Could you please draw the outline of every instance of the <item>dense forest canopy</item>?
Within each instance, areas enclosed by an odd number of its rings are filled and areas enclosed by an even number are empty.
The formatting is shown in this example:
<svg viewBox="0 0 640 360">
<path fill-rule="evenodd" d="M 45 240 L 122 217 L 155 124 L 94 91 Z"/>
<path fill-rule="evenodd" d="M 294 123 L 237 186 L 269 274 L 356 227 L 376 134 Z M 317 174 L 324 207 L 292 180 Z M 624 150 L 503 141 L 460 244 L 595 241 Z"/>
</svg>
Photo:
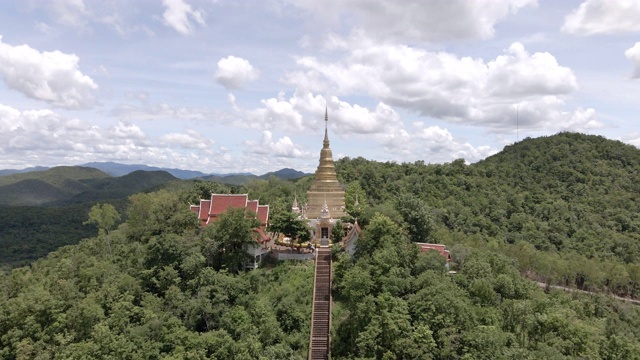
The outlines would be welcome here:
<svg viewBox="0 0 640 360">
<path fill-rule="evenodd" d="M 113 207 L 101 206 L 91 210 L 91 219 L 108 219 L 98 223 L 99 235 L 82 241 L 77 245 L 65 246 L 32 264 L 0 275 L 0 359 L 84 359 L 88 357 L 104 359 L 301 359 L 306 356 L 310 320 L 313 268 L 312 263 L 284 263 L 245 273 L 237 265 L 246 255 L 241 242 L 251 235 L 255 222 L 241 211 L 224 212 L 217 222 L 201 232 L 196 218 L 184 204 L 189 193 L 162 191 L 131 196 L 125 220 L 118 229 L 107 231 L 111 223 Z"/>
<path fill-rule="evenodd" d="M 336 161 L 337 174 L 346 186 L 346 205 L 351 217 L 343 221 L 358 221 L 364 228 L 353 259 L 335 249 L 332 354 L 335 359 L 568 359 L 573 358 L 640 359 L 640 307 L 611 299 L 606 292 L 640 298 L 640 223 L 637 198 L 640 194 L 640 152 L 637 148 L 596 136 L 562 133 L 548 138 L 526 139 L 479 163 L 468 165 L 461 159 L 442 165 L 382 163 L 359 158 Z M 93 231 L 77 245 L 63 247 L 28 266 L 0 273 L 0 359 L 86 358 L 87 354 L 103 359 L 304 359 L 307 355 L 314 266 L 309 263 L 272 263 L 251 273 L 240 270 L 253 223 L 241 212 L 229 212 L 224 219 L 202 230 L 187 206 L 216 193 L 246 193 L 270 206 L 272 218 L 286 218 L 295 195 L 302 204 L 313 175 L 293 181 L 272 178 L 231 186 L 205 181 L 171 182 L 158 191 L 132 195 L 125 201 L 85 208 L 80 229 Z M 420 253 L 415 241 L 445 243 L 451 251 L 455 275 L 445 273 L 444 258 L 434 252 Z M 532 280 L 596 291 L 598 295 L 571 294 L 540 289 Z M 41 228 L 40 239 L 56 243 L 62 228 Z M 11 256 L 31 250 L 26 243 Z M 50 213 L 52 221 L 63 214 Z"/>
</svg>

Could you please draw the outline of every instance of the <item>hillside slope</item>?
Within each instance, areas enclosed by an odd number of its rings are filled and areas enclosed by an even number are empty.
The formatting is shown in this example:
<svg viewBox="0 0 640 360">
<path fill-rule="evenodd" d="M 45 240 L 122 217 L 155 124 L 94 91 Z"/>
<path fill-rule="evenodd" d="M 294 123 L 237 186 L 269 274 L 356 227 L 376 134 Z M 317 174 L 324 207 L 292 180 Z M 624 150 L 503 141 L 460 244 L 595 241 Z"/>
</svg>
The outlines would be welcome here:
<svg viewBox="0 0 640 360">
<path fill-rule="evenodd" d="M 69 198 L 48 204 L 46 205 L 56 206 L 73 203 L 92 202 L 116 199 L 122 199 L 139 192 L 147 191 L 177 180 L 177 178 L 165 171 L 146 171 L 138 170 L 123 176 L 103 179 L 94 179 L 85 181 L 86 185 L 92 188 L 77 194 Z"/>
<path fill-rule="evenodd" d="M 574 252 L 588 258 L 618 259 L 627 263 L 640 263 L 640 150 L 632 146 L 597 136 L 569 133 L 561 133 L 553 136 L 534 139 L 526 139 L 479 163 L 466 165 L 462 159 L 441 165 L 381 163 L 360 159 L 341 159 L 336 164 L 339 175 L 346 184 L 357 183 L 364 191 L 370 203 L 369 218 L 374 212 L 396 207 L 398 198 L 403 194 L 411 194 L 429 209 L 433 227 L 432 236 L 438 228 L 448 233 L 460 233 L 503 243 L 527 242 L 544 251 Z"/>
<path fill-rule="evenodd" d="M 82 167 L 72 167 L 64 166 L 49 169 L 45 171 L 40 171 L 16 174 L 4 176 L 0 176 L 0 205 L 10 206 L 25 205 L 41 205 L 53 201 L 61 200 L 82 192 L 91 190 L 92 188 L 86 184 L 87 181 L 110 178 L 111 176 L 97 169 Z"/>
</svg>

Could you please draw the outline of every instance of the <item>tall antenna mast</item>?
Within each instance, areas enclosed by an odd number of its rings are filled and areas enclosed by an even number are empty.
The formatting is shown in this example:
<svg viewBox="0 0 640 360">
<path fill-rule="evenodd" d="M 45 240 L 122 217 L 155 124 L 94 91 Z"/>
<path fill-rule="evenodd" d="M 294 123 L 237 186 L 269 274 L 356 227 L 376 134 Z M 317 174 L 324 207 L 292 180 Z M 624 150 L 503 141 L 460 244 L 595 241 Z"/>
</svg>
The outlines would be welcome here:
<svg viewBox="0 0 640 360">
<path fill-rule="evenodd" d="M 516 135 L 517 133 L 517 138 L 516 142 L 520 141 L 519 140 L 519 104 L 517 104 L 516 107 L 517 117 L 516 115 L 517 129 Z"/>
</svg>

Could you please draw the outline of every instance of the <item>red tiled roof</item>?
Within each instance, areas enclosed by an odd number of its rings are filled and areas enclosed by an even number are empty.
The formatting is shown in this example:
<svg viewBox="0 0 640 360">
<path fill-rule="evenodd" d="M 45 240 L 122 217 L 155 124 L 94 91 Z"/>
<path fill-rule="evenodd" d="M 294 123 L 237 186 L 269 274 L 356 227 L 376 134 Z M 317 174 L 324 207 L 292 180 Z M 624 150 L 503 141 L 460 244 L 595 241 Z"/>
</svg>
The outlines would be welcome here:
<svg viewBox="0 0 640 360">
<path fill-rule="evenodd" d="M 447 261 L 451 260 L 450 252 L 446 249 L 446 245 L 440 244 L 418 243 L 416 243 L 421 249 L 422 252 L 427 252 L 425 251 L 433 250 L 437 251 L 443 256 L 447 259 Z"/>
<path fill-rule="evenodd" d="M 261 223 L 261 227 L 263 227 L 267 225 L 269 214 L 269 205 L 258 205 L 258 207 L 257 216 Z"/>
<path fill-rule="evenodd" d="M 247 209 L 252 211 L 257 214 L 258 210 L 259 201 L 257 200 L 252 200 L 247 202 Z"/>
<path fill-rule="evenodd" d="M 190 210 L 195 213 L 197 213 L 202 226 L 208 224 L 211 220 L 215 220 L 219 215 L 230 207 L 245 208 L 250 210 L 256 213 L 258 219 L 261 223 L 261 234 L 264 234 L 263 230 L 267 224 L 269 213 L 269 205 L 259 205 L 259 200 L 254 200 L 248 201 L 248 194 L 212 194 L 211 200 L 200 200 L 200 205 L 191 205 Z"/>
<path fill-rule="evenodd" d="M 267 236 L 261 228 L 254 228 L 253 231 L 257 232 L 259 235 L 259 239 L 258 237 L 257 242 L 262 243 L 270 241 L 271 239 L 268 235 Z"/>
<path fill-rule="evenodd" d="M 246 208 L 248 199 L 248 194 L 212 194 L 211 201 L 211 206 L 209 214 L 215 217 L 219 215 L 227 209 L 231 207 Z"/>
<path fill-rule="evenodd" d="M 199 215 L 199 219 L 206 222 L 208 220 L 209 216 L 209 209 L 211 201 L 207 200 L 201 199 L 200 204 Z"/>
</svg>

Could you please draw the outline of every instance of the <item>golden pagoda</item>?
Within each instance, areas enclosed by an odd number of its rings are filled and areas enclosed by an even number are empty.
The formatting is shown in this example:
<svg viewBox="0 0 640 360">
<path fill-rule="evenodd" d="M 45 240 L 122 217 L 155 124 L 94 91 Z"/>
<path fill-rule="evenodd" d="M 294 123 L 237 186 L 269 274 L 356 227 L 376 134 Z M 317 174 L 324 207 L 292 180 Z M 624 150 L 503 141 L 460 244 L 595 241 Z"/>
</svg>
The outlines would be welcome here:
<svg viewBox="0 0 640 360">
<path fill-rule="evenodd" d="M 338 219 L 345 215 L 345 187 L 338 181 L 332 156 L 332 152 L 329 146 L 328 129 L 328 113 L 325 109 L 325 134 L 318 167 L 315 174 L 315 179 L 307 193 L 307 200 L 306 217 L 309 219 L 316 219 L 320 217 L 323 209 L 328 210 L 331 218 Z"/>
</svg>

